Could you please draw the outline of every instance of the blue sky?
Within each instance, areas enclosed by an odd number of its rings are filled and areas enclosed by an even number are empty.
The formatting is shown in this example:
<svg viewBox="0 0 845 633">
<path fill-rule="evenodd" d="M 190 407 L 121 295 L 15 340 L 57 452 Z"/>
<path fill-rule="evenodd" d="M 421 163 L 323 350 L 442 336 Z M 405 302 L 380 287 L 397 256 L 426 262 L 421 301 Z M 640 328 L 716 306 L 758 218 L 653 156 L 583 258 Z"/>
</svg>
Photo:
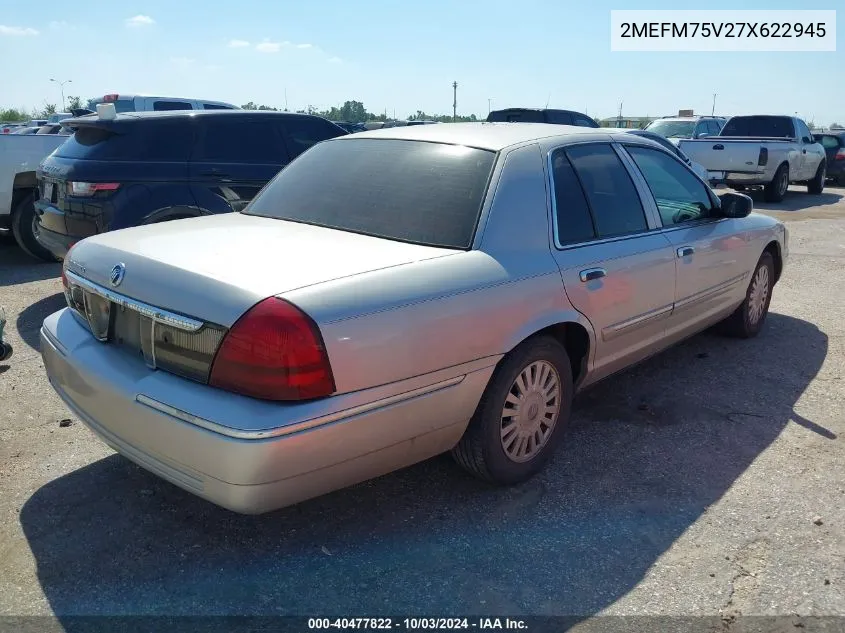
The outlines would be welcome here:
<svg viewBox="0 0 845 633">
<path fill-rule="evenodd" d="M 241 103 L 249 101 L 285 107 L 285 90 L 291 110 L 312 105 L 321 109 L 352 99 L 363 101 L 368 110 L 404 117 L 420 108 L 429 113 L 451 113 L 453 81 L 458 81 L 458 113 L 486 115 L 490 98 L 494 108 L 519 105 L 571 108 L 599 117 L 614 116 L 622 99 L 624 114 L 635 116 L 672 114 L 682 107 L 709 114 L 714 91 L 717 114 L 797 113 L 818 123 L 845 122 L 845 44 L 840 27 L 836 53 L 642 53 L 610 51 L 610 9 L 702 9 L 700 2 L 527 0 L 437 0 L 408 4 L 385 0 L 335 1 L 206 0 L 201 3 L 155 0 L 70 4 L 66 1 L 42 0 L 37 11 L 20 1 L 0 10 L 0 50 L 3 70 L 0 105 L 34 107 L 60 102 L 59 87 L 48 78 L 71 79 L 64 94 L 86 97 L 116 92 L 195 97 Z M 803 6 L 795 0 L 743 0 L 742 9 L 836 9 L 842 0 Z M 738 9 L 738 3 L 713 0 L 706 8 Z"/>
</svg>

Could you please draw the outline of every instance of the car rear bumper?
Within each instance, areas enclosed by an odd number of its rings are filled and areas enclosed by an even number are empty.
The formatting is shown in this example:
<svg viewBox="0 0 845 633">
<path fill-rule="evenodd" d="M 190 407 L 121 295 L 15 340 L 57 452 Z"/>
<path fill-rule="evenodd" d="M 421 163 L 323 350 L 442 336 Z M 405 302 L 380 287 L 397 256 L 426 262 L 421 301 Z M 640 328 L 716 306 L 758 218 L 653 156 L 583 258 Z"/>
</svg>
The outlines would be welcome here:
<svg viewBox="0 0 845 633">
<path fill-rule="evenodd" d="M 36 235 L 37 242 L 58 258 L 63 259 L 72 246 L 81 238 L 77 238 L 50 231 L 40 226 Z"/>
<path fill-rule="evenodd" d="M 772 181 L 773 176 L 768 176 L 764 173 L 730 172 L 724 172 L 724 182 L 729 185 L 760 185 L 767 184 Z"/>
<path fill-rule="evenodd" d="M 113 347 L 95 340 L 69 309 L 65 309 L 46 318 L 41 330 L 42 359 L 52 386 L 83 423 L 117 451 L 148 470 L 190 492 L 238 513 L 257 514 L 302 501 L 397 469 L 449 450 L 459 441 L 493 371 L 496 359 L 467 373 L 454 372 L 450 379 L 437 371 L 424 387 L 408 391 L 406 381 L 394 384 L 392 396 L 382 387 L 306 403 L 271 403 L 236 395 L 147 368 L 141 361 Z M 230 418 L 267 423 L 259 430 L 244 431 L 232 427 Z"/>
<path fill-rule="evenodd" d="M 840 176 L 845 174 L 845 160 L 834 160 L 827 163 L 827 176 Z"/>
</svg>

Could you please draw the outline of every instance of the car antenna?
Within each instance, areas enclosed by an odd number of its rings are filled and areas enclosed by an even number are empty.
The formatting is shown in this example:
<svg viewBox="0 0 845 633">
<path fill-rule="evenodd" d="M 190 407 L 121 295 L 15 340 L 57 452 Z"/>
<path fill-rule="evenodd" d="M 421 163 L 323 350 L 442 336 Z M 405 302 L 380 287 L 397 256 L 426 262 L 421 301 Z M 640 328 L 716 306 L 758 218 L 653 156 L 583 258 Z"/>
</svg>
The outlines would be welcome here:
<svg viewBox="0 0 845 633">
<path fill-rule="evenodd" d="M 549 104 L 550 100 L 550 92 L 549 94 L 545 105 L 545 109 L 548 109 Z"/>
</svg>

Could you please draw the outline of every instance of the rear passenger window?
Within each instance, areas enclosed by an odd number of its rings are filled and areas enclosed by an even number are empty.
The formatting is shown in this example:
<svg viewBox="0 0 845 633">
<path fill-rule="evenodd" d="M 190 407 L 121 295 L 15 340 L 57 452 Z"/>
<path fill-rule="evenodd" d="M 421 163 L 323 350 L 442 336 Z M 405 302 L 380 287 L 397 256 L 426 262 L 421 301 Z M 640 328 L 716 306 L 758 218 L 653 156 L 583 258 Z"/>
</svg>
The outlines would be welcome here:
<svg viewBox="0 0 845 633">
<path fill-rule="evenodd" d="M 155 101 L 153 108 L 156 111 L 190 110 L 194 108 L 190 102 L 178 101 Z"/>
<path fill-rule="evenodd" d="M 297 117 L 292 117 L 281 122 L 282 133 L 286 135 L 291 160 L 318 142 L 343 135 L 344 131 L 319 118 Z"/>
<path fill-rule="evenodd" d="M 555 111 L 548 111 L 547 113 L 548 123 L 557 124 L 568 125 L 572 125 L 572 117 L 568 113 Z"/>
<path fill-rule="evenodd" d="M 554 151 L 552 157 L 554 196 L 558 242 L 562 245 L 577 243 L 591 240 L 596 236 L 589 207 L 583 191 L 571 163 L 562 149 Z"/>
<path fill-rule="evenodd" d="M 198 162 L 242 163 L 255 164 L 282 164 L 286 162 L 286 153 L 281 140 L 275 132 L 271 121 L 245 120 L 241 117 L 221 114 L 205 116 L 200 119 L 203 123 L 196 148 L 192 160 Z"/>
<path fill-rule="evenodd" d="M 619 236 L 648 230 L 645 214 L 637 191 L 627 171 L 617 154 L 609 144 L 576 145 L 565 150 L 577 175 L 589 203 L 598 238 Z"/>
</svg>

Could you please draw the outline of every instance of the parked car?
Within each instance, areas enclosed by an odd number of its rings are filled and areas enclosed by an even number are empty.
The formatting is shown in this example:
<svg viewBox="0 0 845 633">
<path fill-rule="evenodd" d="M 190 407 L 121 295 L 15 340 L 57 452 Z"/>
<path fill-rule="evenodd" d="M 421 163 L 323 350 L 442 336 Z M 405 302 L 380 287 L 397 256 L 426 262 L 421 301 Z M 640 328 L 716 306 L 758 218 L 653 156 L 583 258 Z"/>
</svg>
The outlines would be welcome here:
<svg viewBox="0 0 845 633">
<path fill-rule="evenodd" d="M 2 123 L 0 126 L 0 134 L 7 134 L 14 133 L 24 125 L 20 123 Z"/>
<path fill-rule="evenodd" d="M 423 120 L 419 119 L 417 120 L 411 120 L 407 121 L 406 125 L 411 126 L 419 125 L 423 125 L 438 124 L 438 121 L 430 120 Z"/>
<path fill-rule="evenodd" d="M 676 156 L 682 161 L 689 166 L 691 170 L 705 182 L 709 184 L 711 183 L 710 177 L 706 169 L 701 165 L 691 160 L 681 149 L 664 137 L 659 134 L 650 131 L 632 129 L 625 132 L 649 139 L 662 146 L 672 154 Z"/>
<path fill-rule="evenodd" d="M 595 128 L 600 127 L 598 123 L 586 114 L 569 110 L 547 109 L 517 108 L 509 108 L 489 112 L 486 122 L 522 122 L 559 124 Z"/>
<path fill-rule="evenodd" d="M 47 123 L 58 123 L 61 121 L 71 118 L 73 118 L 74 114 L 67 112 L 63 113 L 54 113 L 50 115 L 47 120 Z"/>
<path fill-rule="evenodd" d="M 753 115 L 732 117 L 727 122 L 717 137 L 697 140 L 681 140 L 679 146 L 691 159 L 702 164 L 714 179 L 723 181 L 730 186 L 741 189 L 757 186 L 763 186 L 766 200 L 770 202 L 782 202 L 790 183 L 806 184 L 809 193 L 821 194 L 825 184 L 827 164 L 824 148 L 813 137 L 804 121 L 799 118 L 786 116 Z"/>
<path fill-rule="evenodd" d="M 682 139 L 695 139 L 718 135 L 727 120 L 723 117 L 709 116 L 691 116 L 687 117 L 671 116 L 654 120 L 646 126 L 645 130 L 661 135 L 676 144 Z"/>
<path fill-rule="evenodd" d="M 43 135 L 44 134 L 51 134 L 70 135 L 73 131 L 69 128 L 64 126 L 64 123 L 49 123 L 42 126 L 36 130 L 35 134 Z"/>
<path fill-rule="evenodd" d="M 787 229 L 773 218 L 752 213 L 750 197 L 732 192 L 719 197 L 683 164 L 652 141 L 619 131 L 531 124 L 455 124 L 386 129 L 338 137 L 311 148 L 278 174 L 241 212 L 146 226 L 91 237 L 75 245 L 65 260 L 63 278 L 68 307 L 46 318 L 41 329 L 41 350 L 51 385 L 86 425 L 124 456 L 186 490 L 238 512 L 260 513 L 362 481 L 449 450 L 467 471 L 496 484 L 520 483 L 539 471 L 558 447 L 568 424 L 573 393 L 714 324 L 740 337 L 754 337 L 764 325 L 772 292 L 787 258 Z M 682 384 L 671 392 L 683 399 Z"/>
<path fill-rule="evenodd" d="M 54 150 L 67 140 L 68 136 L 61 134 L 36 134 L 42 127 L 37 126 L 34 133 L 0 135 L 0 229 L 10 229 L 18 245 L 31 256 L 48 261 L 55 261 L 54 256 L 40 245 L 35 238 L 37 223 L 33 205 L 36 192 L 36 171 L 40 162 Z"/>
<path fill-rule="evenodd" d="M 832 180 L 841 186 L 845 186 L 845 130 L 823 133 L 814 135 L 814 139 L 821 144 L 824 149 L 826 154 L 827 178 Z"/>
<path fill-rule="evenodd" d="M 332 123 L 343 129 L 348 133 L 355 133 L 367 130 L 363 123 L 342 122 L 336 121 L 332 121 Z"/>
<path fill-rule="evenodd" d="M 60 259 L 71 245 L 87 236 L 137 225 L 240 210 L 290 160 L 318 142 L 347 133 L 321 117 L 271 111 L 223 110 L 203 112 L 135 113 L 115 114 L 113 119 L 90 116 L 75 119 L 76 134 L 42 162 L 37 172 L 38 198 L 34 205 L 37 216 L 36 238 L 39 244 Z"/>
<path fill-rule="evenodd" d="M 201 110 L 240 109 L 236 106 L 225 102 L 200 99 L 129 94 L 106 94 L 101 98 L 92 99 L 88 101 L 87 110 L 96 111 L 96 105 L 103 103 L 113 103 L 117 113 L 154 111 L 189 110 Z"/>
<path fill-rule="evenodd" d="M 23 126 L 14 129 L 8 133 L 16 135 L 28 135 L 37 133 L 40 128 L 39 127 Z"/>
</svg>

